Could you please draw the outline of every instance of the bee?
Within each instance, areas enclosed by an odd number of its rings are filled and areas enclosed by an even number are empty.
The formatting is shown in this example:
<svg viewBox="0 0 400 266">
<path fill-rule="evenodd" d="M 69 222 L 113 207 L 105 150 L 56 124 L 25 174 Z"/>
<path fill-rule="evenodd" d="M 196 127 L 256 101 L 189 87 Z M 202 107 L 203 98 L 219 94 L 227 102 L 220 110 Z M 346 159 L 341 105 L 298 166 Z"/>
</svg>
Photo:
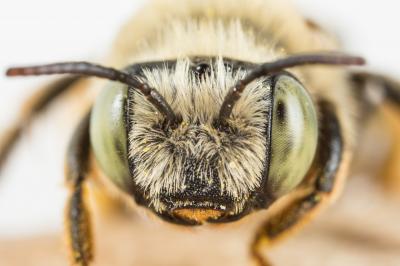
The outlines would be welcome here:
<svg viewBox="0 0 400 266">
<path fill-rule="evenodd" d="M 341 53 L 335 40 L 318 25 L 304 18 L 281 1 L 247 0 L 243 5 L 226 0 L 185 1 L 171 0 L 167 1 L 153 0 L 122 28 L 104 66 L 86 62 L 70 62 L 24 67 L 14 67 L 7 70 L 7 76 L 68 74 L 33 97 L 25 111 L 25 115 L 4 136 L 0 146 L 0 168 L 17 142 L 25 124 L 29 122 L 53 101 L 82 83 L 83 76 L 92 76 L 109 80 L 93 102 L 92 106 L 76 128 L 69 145 L 66 161 L 66 179 L 70 192 L 66 210 L 66 231 L 72 265 L 89 265 L 93 259 L 92 234 L 86 183 L 92 182 L 101 186 L 106 194 L 117 194 L 138 210 L 144 210 L 161 220 L 181 226 L 201 226 L 219 230 L 219 225 L 243 222 L 256 225 L 249 251 L 252 261 L 261 266 L 270 265 L 262 250 L 301 226 L 320 209 L 337 197 L 344 182 L 367 117 L 387 103 L 397 109 L 400 103 L 400 84 L 384 76 L 350 69 L 343 66 L 364 65 L 364 59 Z M 383 96 L 378 104 L 369 93 L 371 89 Z"/>
</svg>

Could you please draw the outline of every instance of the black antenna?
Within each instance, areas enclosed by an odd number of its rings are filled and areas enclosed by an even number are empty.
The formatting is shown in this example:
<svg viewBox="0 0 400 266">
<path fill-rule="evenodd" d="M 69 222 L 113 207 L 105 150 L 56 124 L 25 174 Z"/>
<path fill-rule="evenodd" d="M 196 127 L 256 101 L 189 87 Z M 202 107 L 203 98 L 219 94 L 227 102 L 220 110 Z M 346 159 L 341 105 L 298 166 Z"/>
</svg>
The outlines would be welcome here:
<svg viewBox="0 0 400 266">
<path fill-rule="evenodd" d="M 326 65 L 361 65 L 365 64 L 365 60 L 360 57 L 355 57 L 346 55 L 323 53 L 325 54 L 304 54 L 294 55 L 281 59 L 275 61 L 262 64 L 251 71 L 244 78 L 240 80 L 230 89 L 225 97 L 220 110 L 218 121 L 220 123 L 225 123 L 231 114 L 234 106 L 240 98 L 242 93 L 247 85 L 256 79 L 266 75 L 275 73 L 284 69 L 297 66 L 317 64 Z"/>
<path fill-rule="evenodd" d="M 7 76 L 20 76 L 41 75 L 64 74 L 78 74 L 88 76 L 94 76 L 111 80 L 117 81 L 130 86 L 140 91 L 147 99 L 151 103 L 155 106 L 157 110 L 167 118 L 173 127 L 179 124 L 178 118 L 177 117 L 170 106 L 159 92 L 145 84 L 141 82 L 136 78 L 124 72 L 114 69 L 86 62 L 66 62 L 64 63 L 59 63 L 44 65 L 25 67 L 21 67 L 9 68 L 6 73 Z"/>
</svg>

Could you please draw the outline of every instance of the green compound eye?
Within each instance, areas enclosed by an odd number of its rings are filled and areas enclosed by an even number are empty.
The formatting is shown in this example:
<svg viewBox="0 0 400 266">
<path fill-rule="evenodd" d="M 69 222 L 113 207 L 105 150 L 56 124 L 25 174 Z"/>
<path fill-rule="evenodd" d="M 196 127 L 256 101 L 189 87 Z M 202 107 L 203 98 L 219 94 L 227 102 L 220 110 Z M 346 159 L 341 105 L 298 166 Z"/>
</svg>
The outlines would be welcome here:
<svg viewBox="0 0 400 266">
<path fill-rule="evenodd" d="M 117 185 L 121 188 L 125 188 L 125 181 L 129 179 L 130 175 L 128 163 L 127 148 L 127 130 L 125 108 L 127 97 L 127 86 L 121 85 L 117 83 L 110 83 L 103 90 L 97 98 L 91 114 L 91 120 L 90 133 L 91 143 L 97 162 L 106 175 Z"/>
<path fill-rule="evenodd" d="M 272 121 L 271 152 L 271 157 L 268 184 L 268 188 L 273 195 L 279 197 L 295 188 L 303 179 L 311 165 L 316 151 L 318 136 L 318 122 L 316 112 L 312 101 L 309 95 L 302 85 L 294 78 L 288 75 L 281 75 L 277 77 L 275 85 L 274 103 Z"/>
</svg>

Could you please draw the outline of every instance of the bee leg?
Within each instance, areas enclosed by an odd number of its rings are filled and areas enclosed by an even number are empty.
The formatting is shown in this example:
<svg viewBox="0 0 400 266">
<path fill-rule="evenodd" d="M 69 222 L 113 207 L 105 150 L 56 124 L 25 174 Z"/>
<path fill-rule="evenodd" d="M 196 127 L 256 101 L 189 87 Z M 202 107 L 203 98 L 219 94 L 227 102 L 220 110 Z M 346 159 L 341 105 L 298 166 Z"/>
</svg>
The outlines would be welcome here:
<svg viewBox="0 0 400 266">
<path fill-rule="evenodd" d="M 280 210 L 272 215 L 269 219 L 265 221 L 256 233 L 251 246 L 251 254 L 257 265 L 262 266 L 271 265 L 263 257 L 262 252 L 262 248 L 267 248 L 302 225 L 317 211 L 318 207 L 323 206 L 322 202 L 329 200 L 335 186 L 335 182 L 342 176 L 342 168 L 347 166 L 346 153 L 344 153 L 342 136 L 340 124 L 333 107 L 328 101 L 322 101 L 320 105 L 321 123 L 318 147 L 314 163 L 310 171 L 311 178 L 312 182 L 309 190 L 306 190 L 294 198 Z"/>
<path fill-rule="evenodd" d="M 250 254 L 257 266 L 268 266 L 273 265 L 267 259 L 263 257 L 263 250 L 267 249 L 275 243 L 300 227 L 303 221 L 312 215 L 318 206 L 322 201 L 323 197 L 322 192 L 318 192 L 314 193 L 308 194 L 293 201 L 281 211 L 269 219 L 261 226 L 257 232 L 250 248 Z"/>
<path fill-rule="evenodd" d="M 382 168 L 384 172 L 380 173 L 380 180 L 388 191 L 398 194 L 400 194 L 400 143 L 397 138 L 400 134 L 400 83 L 381 75 L 370 73 L 354 73 L 351 78 L 359 94 L 362 106 L 367 106 L 363 109 L 367 114 L 376 111 L 382 116 L 386 124 L 387 130 L 391 141 L 391 145 L 388 158 Z"/>
<path fill-rule="evenodd" d="M 86 266 L 90 263 L 93 257 L 92 250 L 91 227 L 89 214 L 85 200 L 84 182 L 86 178 L 89 166 L 89 152 L 90 148 L 89 129 L 90 112 L 81 122 L 77 128 L 70 143 L 67 154 L 66 167 L 66 175 L 67 183 L 71 190 L 66 210 L 66 232 L 72 261 L 72 265 Z"/>
<path fill-rule="evenodd" d="M 42 89 L 37 93 L 30 97 L 30 99 L 25 103 L 20 115 L 19 119 L 15 122 L 14 126 L 7 131 L 4 137 L 0 138 L 0 172 L 4 165 L 5 161 L 19 139 L 23 131 L 32 121 L 36 116 L 42 112 L 57 98 L 62 95 L 62 93 L 69 89 L 73 87 L 72 85 L 76 83 L 80 78 L 76 76 L 68 77 L 58 80 Z"/>
</svg>

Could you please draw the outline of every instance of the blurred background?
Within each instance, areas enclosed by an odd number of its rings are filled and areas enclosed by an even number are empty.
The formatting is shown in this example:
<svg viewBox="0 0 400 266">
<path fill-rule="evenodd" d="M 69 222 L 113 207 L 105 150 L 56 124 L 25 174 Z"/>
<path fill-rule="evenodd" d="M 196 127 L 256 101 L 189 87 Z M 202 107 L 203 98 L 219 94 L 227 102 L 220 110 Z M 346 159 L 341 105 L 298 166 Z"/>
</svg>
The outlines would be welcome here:
<svg viewBox="0 0 400 266">
<path fill-rule="evenodd" d="M 75 0 L 61 1 L 39 0 L 32 1 L 15 0 L 0 2 L 0 72 L 4 72 L 6 68 L 12 65 L 19 65 L 78 60 L 91 60 L 99 61 L 106 52 L 121 24 L 135 12 L 145 1 L 99 1 L 91 0 L 81 1 Z M 66 194 L 63 184 L 63 167 L 65 148 L 72 126 L 65 122 L 65 114 L 45 115 L 27 133 L 19 145 L 0 177 L 0 238 L 31 235 L 58 231 L 62 228 L 63 212 Z M 302 12 L 338 36 L 342 41 L 345 51 L 368 58 L 368 68 L 389 74 L 400 79 L 400 35 L 398 29 L 400 25 L 400 2 L 389 0 L 372 1 L 356 0 L 292 0 Z M 0 132 L 3 132 L 16 116 L 21 103 L 41 84 L 49 78 L 25 78 L 9 79 L 0 74 Z"/>
</svg>

